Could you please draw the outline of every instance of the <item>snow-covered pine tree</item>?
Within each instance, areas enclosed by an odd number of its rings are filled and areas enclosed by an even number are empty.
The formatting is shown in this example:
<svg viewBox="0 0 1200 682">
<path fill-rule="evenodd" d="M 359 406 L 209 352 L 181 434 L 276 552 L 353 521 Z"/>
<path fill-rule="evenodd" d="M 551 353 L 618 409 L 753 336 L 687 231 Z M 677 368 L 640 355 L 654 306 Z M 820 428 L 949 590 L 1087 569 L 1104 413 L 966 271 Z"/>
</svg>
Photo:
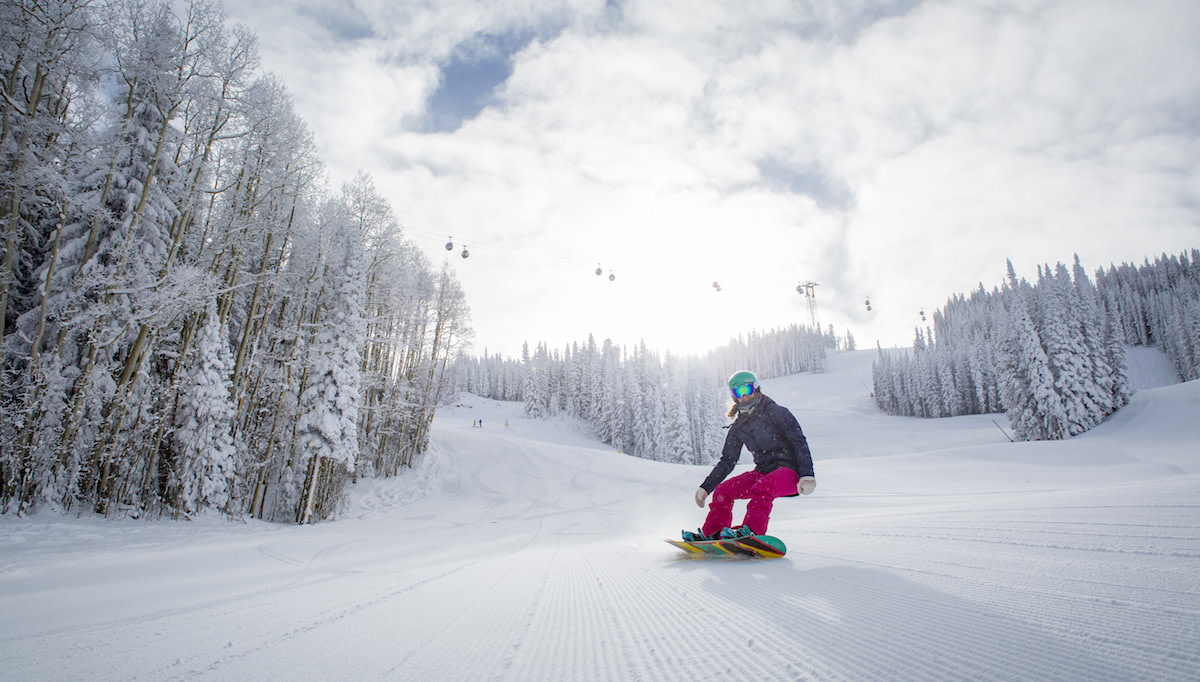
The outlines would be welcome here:
<svg viewBox="0 0 1200 682">
<path fill-rule="evenodd" d="M 538 344 L 531 355 L 526 344 L 523 355 L 526 369 L 526 374 L 524 391 L 525 397 L 525 416 L 532 418 L 544 418 L 550 416 L 549 404 L 550 400 L 549 392 L 551 380 L 549 362 L 545 345 Z"/>
<path fill-rule="evenodd" d="M 894 373 L 891 356 L 883 351 L 881 344 L 877 339 L 877 356 L 872 365 L 872 372 L 873 396 L 877 405 L 888 414 L 896 414 L 898 410 L 892 379 Z"/>
<path fill-rule="evenodd" d="M 1107 311 L 1104 328 L 1104 355 L 1107 366 L 1111 369 L 1112 389 L 1112 402 L 1114 411 L 1128 404 L 1132 391 L 1129 380 L 1124 338 L 1118 330 L 1118 316 L 1115 308 Z"/>
<path fill-rule="evenodd" d="M 301 468 L 306 472 L 296 519 L 300 523 L 308 523 L 337 511 L 317 502 L 337 504 L 347 475 L 354 470 L 359 454 L 357 427 L 360 407 L 361 353 L 364 332 L 363 303 L 365 298 L 362 238 L 356 226 L 348 220 L 340 206 L 329 206 L 324 217 L 324 233 L 332 235 L 327 247 L 330 251 L 324 270 L 326 286 L 320 295 L 320 319 L 308 348 L 307 386 L 299 398 L 300 408 L 295 429 Z"/>
<path fill-rule="evenodd" d="M 67 391 L 69 383 L 62 370 L 59 355 L 52 353 L 35 360 L 32 366 L 33 380 L 26 388 L 32 397 L 24 403 L 26 411 L 19 422 L 22 427 L 14 436 L 18 439 L 15 445 L 20 448 L 19 457 L 7 456 L 5 471 L 14 472 L 5 482 L 6 489 L 4 499 L 15 499 L 15 510 L 18 515 L 37 510 L 41 506 L 56 510 L 62 510 L 66 500 L 78 492 L 73 488 L 78 479 L 78 462 L 73 460 L 61 461 L 57 455 L 64 415 L 67 409 Z M 11 453 L 11 444 L 5 451 Z"/>
<path fill-rule="evenodd" d="M 232 355 L 223 334 L 215 300 L 209 305 L 198 343 L 196 362 L 180 401 L 172 440 L 175 468 L 171 480 L 175 508 L 188 515 L 210 508 L 233 513 L 229 506 L 235 485 L 237 454 L 233 431 L 236 409 L 232 399 Z"/>
<path fill-rule="evenodd" d="M 1050 267 L 1039 268 L 1039 280 L 1037 288 L 1033 292 L 1039 337 L 1054 381 L 1054 391 L 1060 399 L 1065 415 L 1062 426 L 1063 433 L 1051 436 L 1059 439 L 1084 432 L 1100 421 L 1100 411 L 1093 398 L 1093 372 L 1091 359 L 1077 320 L 1078 307 L 1073 299 L 1074 291 L 1064 265 L 1060 263 L 1055 272 L 1051 273 Z"/>
<path fill-rule="evenodd" d="M 626 366 L 627 401 L 629 405 L 630 442 L 628 448 L 632 454 L 647 459 L 658 459 L 660 445 L 657 441 L 657 436 L 661 429 L 661 393 L 658 386 L 658 374 L 661 368 L 658 359 L 651 354 L 643 340 L 634 347 L 634 352 Z"/>
<path fill-rule="evenodd" d="M 664 389 L 662 394 L 663 402 L 663 411 L 661 428 L 658 440 L 663 461 L 693 464 L 698 463 L 697 445 L 691 438 L 686 397 L 686 380 L 683 375 L 686 368 L 677 357 L 668 353 L 664 359 L 663 372 Z"/>
<path fill-rule="evenodd" d="M 1092 390 L 1091 396 L 1097 408 L 1098 423 L 1121 406 L 1124 402 L 1118 403 L 1116 386 L 1117 372 L 1110 363 L 1106 338 L 1107 324 L 1097 290 L 1090 280 L 1076 253 L 1072 268 L 1074 291 L 1075 319 L 1079 325 L 1078 330 L 1082 336 L 1090 362 L 1092 373 L 1090 379 Z M 1118 352 L 1124 355 L 1123 345 Z"/>
<path fill-rule="evenodd" d="M 1009 260 L 1008 279 L 1004 293 L 1008 317 L 1006 327 L 1001 337 L 999 350 L 1001 395 L 1009 421 L 1017 437 L 1023 440 L 1061 439 L 1067 435 L 1066 413 L 1055 387 L 1054 377 L 1031 313 L 1033 289 L 1025 280 L 1018 281 Z"/>
<path fill-rule="evenodd" d="M 595 403 L 597 399 L 598 379 L 599 351 L 593 334 L 589 334 L 587 339 L 577 354 L 579 396 L 577 402 L 577 411 L 574 416 L 587 420 L 591 419 L 596 409 Z"/>
<path fill-rule="evenodd" d="M 568 345 L 564 350 L 563 359 L 563 365 L 561 373 L 562 391 L 561 397 L 562 401 L 561 408 L 562 413 L 571 416 L 575 416 L 579 413 L 578 402 L 580 394 L 578 343 Z"/>
<path fill-rule="evenodd" d="M 592 422 L 601 441 L 609 443 L 621 450 L 624 446 L 624 419 L 623 402 L 625 398 L 620 378 L 621 357 L 619 347 L 614 344 L 611 339 L 605 339 L 602 345 L 600 358 L 596 368 L 599 385 L 595 404 L 596 414 Z"/>
<path fill-rule="evenodd" d="M 1178 364 L 1182 367 L 1181 377 L 1188 381 L 1200 379 L 1200 285 L 1194 287 L 1195 296 L 1180 295 L 1176 297 L 1176 314 L 1181 360 Z"/>
</svg>

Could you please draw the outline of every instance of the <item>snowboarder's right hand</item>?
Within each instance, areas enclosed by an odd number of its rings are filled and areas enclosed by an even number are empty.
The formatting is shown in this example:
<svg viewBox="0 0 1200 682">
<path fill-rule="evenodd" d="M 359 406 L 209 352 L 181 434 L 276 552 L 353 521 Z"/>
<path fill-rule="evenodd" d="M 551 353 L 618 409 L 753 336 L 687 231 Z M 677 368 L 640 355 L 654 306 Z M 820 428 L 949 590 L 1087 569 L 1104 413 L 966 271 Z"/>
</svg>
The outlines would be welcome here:
<svg viewBox="0 0 1200 682">
<path fill-rule="evenodd" d="M 702 487 L 697 489 L 694 498 L 696 503 L 698 507 L 703 508 L 708 495 L 708 492 Z"/>
</svg>

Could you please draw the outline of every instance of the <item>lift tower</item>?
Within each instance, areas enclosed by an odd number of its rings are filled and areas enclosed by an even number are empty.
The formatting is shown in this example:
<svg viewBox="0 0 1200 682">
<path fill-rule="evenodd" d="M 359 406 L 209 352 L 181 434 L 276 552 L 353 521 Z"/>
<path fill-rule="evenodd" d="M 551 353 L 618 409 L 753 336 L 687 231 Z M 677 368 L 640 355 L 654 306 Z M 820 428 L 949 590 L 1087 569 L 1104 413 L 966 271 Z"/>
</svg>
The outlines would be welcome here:
<svg viewBox="0 0 1200 682">
<path fill-rule="evenodd" d="M 812 327 L 815 332 L 820 333 L 820 327 L 818 321 L 815 300 L 815 289 L 819 284 L 812 281 L 806 281 L 797 285 L 796 292 L 806 295 L 808 308 L 810 315 Z"/>
</svg>

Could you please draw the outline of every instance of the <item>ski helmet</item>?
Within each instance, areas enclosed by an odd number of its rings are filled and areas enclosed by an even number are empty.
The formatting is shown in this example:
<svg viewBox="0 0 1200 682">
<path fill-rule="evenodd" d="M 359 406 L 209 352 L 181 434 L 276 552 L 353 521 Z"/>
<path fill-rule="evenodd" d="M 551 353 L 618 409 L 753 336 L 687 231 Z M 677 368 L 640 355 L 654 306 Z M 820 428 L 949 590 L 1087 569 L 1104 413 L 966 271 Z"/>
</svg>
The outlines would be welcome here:
<svg viewBox="0 0 1200 682">
<path fill-rule="evenodd" d="M 739 397 L 739 391 L 742 396 L 747 395 L 753 395 L 759 391 L 759 384 L 757 376 L 752 372 L 745 370 L 741 370 L 731 375 L 727 382 L 728 387 L 735 399 Z M 744 387 L 750 387 L 748 392 Z"/>
</svg>

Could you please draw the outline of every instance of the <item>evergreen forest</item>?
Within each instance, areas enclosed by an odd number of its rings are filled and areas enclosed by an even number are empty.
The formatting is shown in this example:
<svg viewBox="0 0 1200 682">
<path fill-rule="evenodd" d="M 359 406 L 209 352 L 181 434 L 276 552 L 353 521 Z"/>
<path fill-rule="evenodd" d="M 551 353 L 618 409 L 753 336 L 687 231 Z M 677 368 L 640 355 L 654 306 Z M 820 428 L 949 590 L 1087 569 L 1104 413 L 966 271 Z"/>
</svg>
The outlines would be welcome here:
<svg viewBox="0 0 1200 682">
<path fill-rule="evenodd" d="M 1018 440 L 1055 440 L 1085 432 L 1128 402 L 1130 392 L 1124 347 L 1154 344 L 1166 353 L 1182 382 L 1200 378 L 1200 251 L 1193 249 L 1190 254 L 1164 255 L 1139 266 L 1124 264 L 1097 271 L 1093 283 L 1077 256 L 1070 270 L 1063 264 L 1040 266 L 1034 283 L 1018 277 L 1009 261 L 1006 282 L 989 292 L 982 285 L 968 296 L 955 295 L 933 317 L 933 328 L 916 329 L 912 351 L 881 351 L 873 371 L 876 402 L 889 414 L 928 417 L 1005 413 Z"/>
</svg>

